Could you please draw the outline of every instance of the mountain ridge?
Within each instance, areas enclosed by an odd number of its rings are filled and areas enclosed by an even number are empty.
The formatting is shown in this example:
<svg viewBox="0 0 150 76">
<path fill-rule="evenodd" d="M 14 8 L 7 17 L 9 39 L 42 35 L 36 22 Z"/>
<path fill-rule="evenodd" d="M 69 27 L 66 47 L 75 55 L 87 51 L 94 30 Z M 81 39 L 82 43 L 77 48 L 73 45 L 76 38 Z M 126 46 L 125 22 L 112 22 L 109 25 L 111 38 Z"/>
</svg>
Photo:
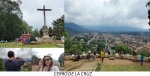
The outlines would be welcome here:
<svg viewBox="0 0 150 76">
<path fill-rule="evenodd" d="M 138 28 L 130 26 L 108 26 L 110 25 L 106 26 L 102 25 L 104 26 L 86 26 L 78 25 L 74 23 L 65 23 L 65 28 L 67 31 L 67 32 L 71 33 L 78 32 L 76 33 L 81 32 L 147 32 L 148 30 L 140 28 Z"/>
</svg>

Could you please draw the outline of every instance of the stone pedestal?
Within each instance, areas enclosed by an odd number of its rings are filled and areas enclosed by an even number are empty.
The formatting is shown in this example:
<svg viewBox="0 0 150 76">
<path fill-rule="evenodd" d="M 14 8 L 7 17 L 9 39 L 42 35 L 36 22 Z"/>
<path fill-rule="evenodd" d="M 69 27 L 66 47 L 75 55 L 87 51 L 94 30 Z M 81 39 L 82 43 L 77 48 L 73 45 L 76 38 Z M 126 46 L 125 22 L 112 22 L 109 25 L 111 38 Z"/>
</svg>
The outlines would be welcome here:
<svg viewBox="0 0 150 76">
<path fill-rule="evenodd" d="M 48 34 L 49 31 L 46 25 L 44 25 L 42 31 L 43 33 L 42 42 L 49 42 L 50 41 L 49 32 Z"/>
</svg>

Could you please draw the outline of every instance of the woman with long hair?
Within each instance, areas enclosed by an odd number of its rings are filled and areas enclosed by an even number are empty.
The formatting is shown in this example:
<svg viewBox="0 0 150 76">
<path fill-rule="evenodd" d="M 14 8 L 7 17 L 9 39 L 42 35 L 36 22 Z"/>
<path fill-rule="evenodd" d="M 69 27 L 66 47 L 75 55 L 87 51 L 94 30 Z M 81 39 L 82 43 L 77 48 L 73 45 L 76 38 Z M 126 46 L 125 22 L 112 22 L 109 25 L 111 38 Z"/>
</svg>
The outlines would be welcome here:
<svg viewBox="0 0 150 76">
<path fill-rule="evenodd" d="M 37 71 L 59 71 L 59 68 L 58 67 L 53 65 L 53 59 L 49 56 L 44 56 L 42 60 L 39 62 L 38 66 Z"/>
</svg>

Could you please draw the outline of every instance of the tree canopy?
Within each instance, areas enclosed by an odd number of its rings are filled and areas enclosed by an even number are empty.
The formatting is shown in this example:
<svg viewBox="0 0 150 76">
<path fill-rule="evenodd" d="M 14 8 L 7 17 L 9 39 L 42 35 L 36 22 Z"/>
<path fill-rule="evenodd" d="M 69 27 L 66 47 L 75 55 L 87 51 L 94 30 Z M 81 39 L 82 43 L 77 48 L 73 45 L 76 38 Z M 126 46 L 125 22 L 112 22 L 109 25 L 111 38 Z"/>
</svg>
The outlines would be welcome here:
<svg viewBox="0 0 150 76">
<path fill-rule="evenodd" d="M 149 22 L 148 23 L 150 27 L 150 9 L 148 9 L 148 14 Z M 147 1 L 146 7 L 150 7 L 150 0 L 148 3 Z M 149 28 L 149 30 L 150 30 L 150 29 Z"/>
<path fill-rule="evenodd" d="M 0 38 L 4 38 L 2 39 L 10 41 L 16 39 L 14 38 L 19 38 L 25 30 L 25 32 L 29 32 L 27 31 L 31 32 L 32 30 L 32 26 L 30 26 L 25 22 L 27 21 L 22 20 L 22 12 L 20 8 L 21 2 L 22 4 L 21 0 L 14 1 L 10 0 L 0 0 Z"/>
<path fill-rule="evenodd" d="M 4 63 L 2 59 L 0 59 L 0 71 L 5 71 L 5 68 Z"/>
<path fill-rule="evenodd" d="M 60 39 L 63 35 L 64 37 L 65 32 L 64 27 L 64 14 L 62 17 L 56 20 L 54 20 L 52 24 L 53 24 L 53 33 L 57 33 L 56 34 L 57 39 L 61 40 Z"/>
<path fill-rule="evenodd" d="M 115 49 L 117 53 L 122 52 L 124 52 L 126 54 L 132 54 L 132 50 L 128 47 L 123 45 L 118 45 L 114 47 L 116 48 Z"/>
</svg>

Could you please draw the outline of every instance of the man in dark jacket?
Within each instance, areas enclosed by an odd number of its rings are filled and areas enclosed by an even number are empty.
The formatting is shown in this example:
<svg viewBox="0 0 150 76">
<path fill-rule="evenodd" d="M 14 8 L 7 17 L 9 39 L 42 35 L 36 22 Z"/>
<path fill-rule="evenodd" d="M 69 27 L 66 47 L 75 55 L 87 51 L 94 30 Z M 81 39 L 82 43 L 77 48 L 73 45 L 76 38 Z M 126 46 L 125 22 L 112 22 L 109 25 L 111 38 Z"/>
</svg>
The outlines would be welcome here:
<svg viewBox="0 0 150 76">
<path fill-rule="evenodd" d="M 25 60 L 24 59 L 17 57 L 15 59 L 15 55 L 13 51 L 9 51 L 7 54 L 9 58 L 9 59 L 5 61 L 5 65 L 6 71 L 20 71 L 20 68 L 23 64 L 24 66 Z"/>
</svg>

